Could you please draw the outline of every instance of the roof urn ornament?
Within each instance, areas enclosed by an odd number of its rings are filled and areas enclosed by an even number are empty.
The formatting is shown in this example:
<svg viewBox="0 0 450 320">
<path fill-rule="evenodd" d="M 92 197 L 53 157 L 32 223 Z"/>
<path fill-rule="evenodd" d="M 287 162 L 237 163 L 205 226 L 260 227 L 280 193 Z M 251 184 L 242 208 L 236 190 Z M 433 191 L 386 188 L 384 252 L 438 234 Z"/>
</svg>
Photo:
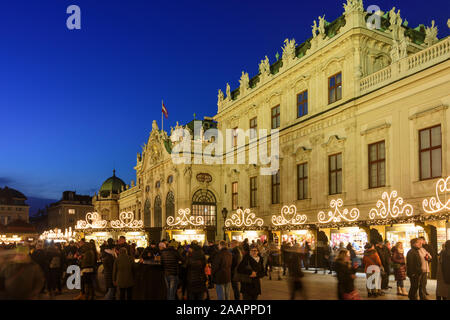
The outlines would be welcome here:
<svg viewBox="0 0 450 320">
<path fill-rule="evenodd" d="M 283 61 L 287 61 L 292 60 L 295 58 L 295 52 L 296 44 L 295 39 L 290 39 L 292 40 L 286 39 L 284 41 L 284 45 L 282 48 L 283 52 L 282 57 Z"/>
</svg>

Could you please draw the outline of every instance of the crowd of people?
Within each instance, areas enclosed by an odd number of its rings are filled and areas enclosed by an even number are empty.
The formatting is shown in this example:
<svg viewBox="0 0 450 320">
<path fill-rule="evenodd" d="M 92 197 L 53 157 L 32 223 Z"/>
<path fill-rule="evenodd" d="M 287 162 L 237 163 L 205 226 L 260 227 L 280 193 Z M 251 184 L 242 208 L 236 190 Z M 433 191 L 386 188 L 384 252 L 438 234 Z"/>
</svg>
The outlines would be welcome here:
<svg viewBox="0 0 450 320">
<path fill-rule="evenodd" d="M 389 275 L 393 273 L 397 286 L 397 294 L 414 299 L 428 300 L 427 281 L 430 270 L 430 263 L 434 258 L 438 261 L 436 297 L 440 299 L 450 299 L 450 241 L 446 242 L 439 254 L 434 253 L 423 237 L 411 240 L 411 248 L 405 256 L 402 242 L 398 242 L 392 247 L 388 241 L 366 245 L 362 261 L 358 260 L 352 244 L 333 246 L 326 245 L 313 250 L 307 241 L 291 243 L 284 241 L 281 246 L 266 242 L 233 241 L 207 242 L 202 245 L 195 241 L 182 244 L 176 241 L 151 242 L 147 248 L 138 248 L 122 236 L 116 241 L 110 238 L 98 247 L 93 240 L 64 243 L 46 243 L 39 241 L 32 247 L 0 246 L 0 298 L 32 299 L 45 292 L 52 298 L 61 293 L 69 275 L 65 272 L 68 266 L 75 265 L 79 267 L 81 278 L 81 290 L 76 300 L 92 300 L 100 297 L 107 300 L 132 300 L 137 281 L 136 266 L 148 264 L 159 266 L 164 282 L 168 300 L 206 300 L 211 299 L 209 289 L 215 289 L 218 300 L 257 300 L 262 293 L 261 278 L 266 277 L 281 280 L 283 275 L 288 277 L 289 299 L 295 299 L 298 293 L 302 299 L 308 299 L 302 280 L 305 270 L 310 269 L 310 262 L 314 259 L 315 273 L 321 265 L 324 272 L 335 273 L 337 280 L 337 295 L 339 299 L 356 300 L 361 298 L 355 287 L 356 271 L 363 269 L 368 279 L 374 282 L 367 281 L 367 297 L 379 297 L 389 290 Z M 408 277 L 411 283 L 409 293 L 405 289 L 405 281 Z M 25 270 L 33 270 L 27 276 L 16 277 Z M 100 265 L 102 277 L 98 278 Z M 100 286 L 104 289 L 99 297 Z M 372 275 L 379 271 L 378 278 Z M 315 256 L 311 258 L 312 251 Z"/>
</svg>

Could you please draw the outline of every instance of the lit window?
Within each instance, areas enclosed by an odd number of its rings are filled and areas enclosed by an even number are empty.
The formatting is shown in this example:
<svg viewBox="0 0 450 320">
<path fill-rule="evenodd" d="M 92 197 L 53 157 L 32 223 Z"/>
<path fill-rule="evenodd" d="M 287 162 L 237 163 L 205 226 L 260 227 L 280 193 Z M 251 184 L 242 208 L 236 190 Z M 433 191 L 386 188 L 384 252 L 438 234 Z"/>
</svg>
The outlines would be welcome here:
<svg viewBox="0 0 450 320">
<path fill-rule="evenodd" d="M 71 214 L 75 214 L 75 209 L 68 209 L 68 213 Z"/>
</svg>

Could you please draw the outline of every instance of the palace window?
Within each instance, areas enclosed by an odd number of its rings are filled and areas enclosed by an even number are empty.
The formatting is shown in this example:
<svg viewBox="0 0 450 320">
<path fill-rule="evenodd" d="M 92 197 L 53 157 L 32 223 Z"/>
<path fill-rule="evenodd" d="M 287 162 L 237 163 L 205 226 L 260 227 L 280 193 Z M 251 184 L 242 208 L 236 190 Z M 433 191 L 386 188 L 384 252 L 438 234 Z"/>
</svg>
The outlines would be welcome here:
<svg viewBox="0 0 450 320">
<path fill-rule="evenodd" d="M 424 129 L 419 131 L 419 152 L 420 174 L 420 180 L 430 179 L 432 178 L 441 177 L 442 173 L 441 171 L 442 167 L 442 152 L 441 131 L 441 127 L 442 126 L 438 125 L 433 127 Z"/>
<path fill-rule="evenodd" d="M 340 194 L 342 191 L 342 155 L 340 152 L 339 154 L 331 155 L 329 157 L 329 194 L 331 195 L 336 194 Z"/>
<path fill-rule="evenodd" d="M 158 180 L 155 185 L 155 188 L 160 188 L 160 181 Z"/>
<path fill-rule="evenodd" d="M 341 99 L 342 97 L 342 78 L 341 73 L 338 73 L 334 75 L 330 77 L 329 76 L 328 83 L 329 103 L 330 104 L 335 102 Z"/>
<path fill-rule="evenodd" d="M 253 117 L 255 118 L 250 119 L 250 139 L 258 138 L 257 137 L 257 117 Z"/>
<path fill-rule="evenodd" d="M 238 129 L 237 127 L 232 130 L 232 147 L 237 147 L 238 135 Z"/>
<path fill-rule="evenodd" d="M 257 206 L 257 178 L 256 176 L 250 178 L 250 207 L 253 208 Z"/>
<path fill-rule="evenodd" d="M 236 210 L 238 207 L 238 182 L 233 182 L 232 185 L 232 210 Z"/>
<path fill-rule="evenodd" d="M 173 175 L 169 175 L 167 179 L 167 183 L 170 184 L 173 182 Z"/>
<path fill-rule="evenodd" d="M 277 106 L 271 109 L 271 128 L 274 129 L 279 128 L 280 126 L 280 105 Z"/>
<path fill-rule="evenodd" d="M 298 200 L 302 200 L 307 198 L 308 190 L 308 163 L 305 163 L 297 165 L 297 198 Z"/>
<path fill-rule="evenodd" d="M 68 213 L 71 214 L 75 214 L 75 209 L 68 209 Z"/>
<path fill-rule="evenodd" d="M 204 220 L 206 226 L 216 226 L 216 199 L 214 194 L 210 191 L 206 189 L 201 189 L 196 191 L 192 199 L 192 216 L 203 216 Z"/>
<path fill-rule="evenodd" d="M 384 140 L 379 142 L 368 145 L 369 163 L 369 188 L 385 187 L 385 144 Z"/>
<path fill-rule="evenodd" d="M 297 118 L 299 118 L 308 114 L 308 91 L 306 90 L 297 95 Z"/>
<path fill-rule="evenodd" d="M 278 169 L 277 173 L 272 175 L 271 182 L 271 194 L 272 204 L 276 204 L 280 203 L 280 172 Z"/>
</svg>

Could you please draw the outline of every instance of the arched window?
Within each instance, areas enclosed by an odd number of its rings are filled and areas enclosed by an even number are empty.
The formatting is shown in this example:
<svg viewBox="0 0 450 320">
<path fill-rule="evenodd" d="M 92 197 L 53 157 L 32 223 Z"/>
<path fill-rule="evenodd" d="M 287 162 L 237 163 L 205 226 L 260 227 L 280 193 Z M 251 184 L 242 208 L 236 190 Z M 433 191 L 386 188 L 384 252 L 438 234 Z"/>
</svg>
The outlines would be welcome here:
<svg viewBox="0 0 450 320">
<path fill-rule="evenodd" d="M 166 198 L 166 205 L 165 203 L 166 211 L 166 219 L 170 216 L 174 217 L 175 211 L 175 202 L 174 195 L 172 191 L 169 191 Z"/>
<path fill-rule="evenodd" d="M 206 189 L 201 189 L 194 193 L 192 200 L 192 215 L 197 216 L 204 216 L 205 226 L 216 226 L 217 217 L 216 208 L 216 198 L 214 194 L 210 191 Z"/>
<path fill-rule="evenodd" d="M 161 206 L 162 204 L 160 196 L 158 196 L 160 195 L 156 196 L 154 204 L 154 227 L 162 227 L 162 208 Z"/>
<path fill-rule="evenodd" d="M 150 201 L 149 199 L 146 199 L 144 207 L 144 224 L 146 227 L 150 227 L 151 223 L 151 220 Z"/>
<path fill-rule="evenodd" d="M 167 183 L 170 184 L 173 182 L 173 175 L 169 175 L 167 179 Z"/>
</svg>

